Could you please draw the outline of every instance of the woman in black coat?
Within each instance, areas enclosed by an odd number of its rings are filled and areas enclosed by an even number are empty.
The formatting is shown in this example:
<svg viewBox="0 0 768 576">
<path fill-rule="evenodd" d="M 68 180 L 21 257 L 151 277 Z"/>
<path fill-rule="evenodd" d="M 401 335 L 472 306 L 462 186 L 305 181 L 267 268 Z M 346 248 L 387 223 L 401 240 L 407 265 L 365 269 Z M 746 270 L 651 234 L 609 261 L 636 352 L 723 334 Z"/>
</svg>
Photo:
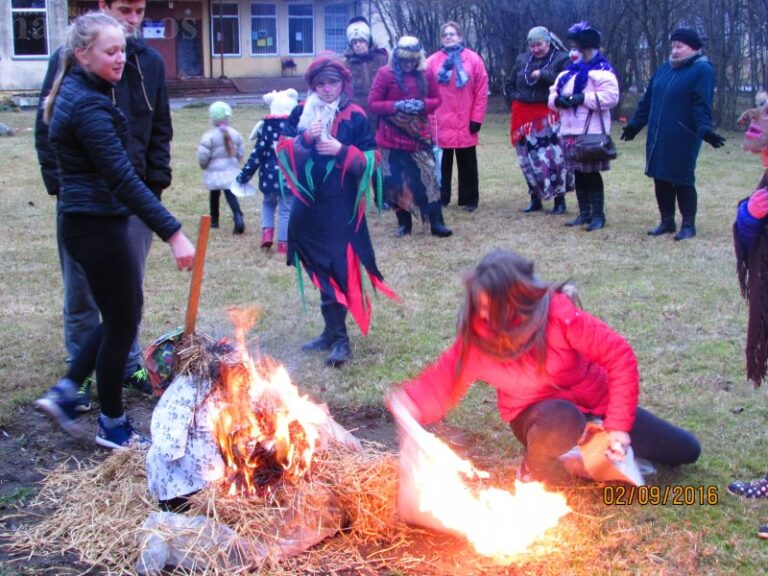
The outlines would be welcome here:
<svg viewBox="0 0 768 576">
<path fill-rule="evenodd" d="M 125 64 L 125 36 L 117 21 L 104 13 L 89 13 L 77 18 L 70 28 L 62 54 L 62 64 L 45 105 L 44 120 L 49 123 L 48 140 L 59 166 L 60 186 L 57 208 L 62 238 L 67 251 L 82 267 L 103 320 L 74 358 L 66 375 L 34 404 L 70 434 L 80 436 L 81 430 L 78 423 L 79 387 L 95 368 L 101 411 L 96 443 L 104 447 L 116 449 L 148 446 L 148 440 L 135 431 L 124 412 L 122 402 L 122 383 L 129 351 L 138 330 L 143 299 L 141 276 L 136 263 L 135 248 L 128 238 L 128 217 L 135 213 L 170 246 L 179 269 L 190 269 L 194 261 L 194 248 L 180 229 L 181 225 L 166 209 L 136 174 L 126 150 L 129 133 L 125 118 L 114 103 L 114 85 L 121 77 Z"/>
</svg>

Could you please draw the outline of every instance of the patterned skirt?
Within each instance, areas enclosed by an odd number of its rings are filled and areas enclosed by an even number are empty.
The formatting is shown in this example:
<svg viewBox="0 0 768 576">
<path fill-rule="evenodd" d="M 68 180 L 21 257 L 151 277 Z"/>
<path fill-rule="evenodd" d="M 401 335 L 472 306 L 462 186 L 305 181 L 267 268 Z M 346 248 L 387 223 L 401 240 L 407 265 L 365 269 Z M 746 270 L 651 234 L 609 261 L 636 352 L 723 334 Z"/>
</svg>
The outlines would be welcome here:
<svg viewBox="0 0 768 576">
<path fill-rule="evenodd" d="M 597 162 L 580 162 L 574 159 L 574 146 L 577 139 L 576 135 L 561 136 L 561 140 L 564 152 L 566 168 L 571 171 L 578 171 L 584 173 L 610 171 L 610 161 L 606 160 Z"/>
<path fill-rule="evenodd" d="M 563 149 L 560 145 L 558 131 L 558 124 L 552 123 L 545 117 L 528 123 L 520 128 L 514 136 L 515 148 L 518 158 L 520 167 L 527 184 L 530 194 L 543 200 L 547 200 L 575 189 L 573 173 L 566 167 Z"/>
</svg>

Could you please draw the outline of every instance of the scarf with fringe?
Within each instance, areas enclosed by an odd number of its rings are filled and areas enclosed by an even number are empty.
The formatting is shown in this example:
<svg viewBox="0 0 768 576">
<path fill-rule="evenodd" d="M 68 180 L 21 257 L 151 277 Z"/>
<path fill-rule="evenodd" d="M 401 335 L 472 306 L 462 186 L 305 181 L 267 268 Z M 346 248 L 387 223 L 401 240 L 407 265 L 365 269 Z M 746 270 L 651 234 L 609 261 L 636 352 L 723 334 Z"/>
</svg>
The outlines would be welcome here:
<svg viewBox="0 0 768 576">
<path fill-rule="evenodd" d="M 597 52 L 595 56 L 587 63 L 583 62 L 571 62 L 566 69 L 565 73 L 561 75 L 557 83 L 557 94 L 560 95 L 565 84 L 575 75 L 576 77 L 574 81 L 573 94 L 583 93 L 588 81 L 588 75 L 591 70 L 604 70 L 616 74 L 614 69 L 608 60 L 603 56 L 601 52 Z"/>
</svg>

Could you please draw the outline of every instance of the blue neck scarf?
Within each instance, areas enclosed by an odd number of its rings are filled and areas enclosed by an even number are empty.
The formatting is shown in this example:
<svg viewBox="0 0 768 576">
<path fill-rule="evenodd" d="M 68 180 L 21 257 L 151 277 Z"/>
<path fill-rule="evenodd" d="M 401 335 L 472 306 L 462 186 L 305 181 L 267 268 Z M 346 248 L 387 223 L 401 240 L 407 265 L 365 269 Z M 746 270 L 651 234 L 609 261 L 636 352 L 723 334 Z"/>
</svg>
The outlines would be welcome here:
<svg viewBox="0 0 768 576">
<path fill-rule="evenodd" d="M 611 72 L 615 75 L 615 71 L 609 61 L 599 52 L 588 62 L 571 62 L 566 69 L 566 73 L 562 75 L 557 84 L 557 94 L 561 95 L 562 89 L 567 82 L 575 75 L 576 77 L 574 81 L 573 94 L 583 93 L 588 81 L 588 73 L 593 70 L 605 70 Z"/>
<path fill-rule="evenodd" d="M 456 69 L 456 84 L 457 88 L 461 88 L 467 84 L 470 78 L 468 74 L 464 69 L 461 59 L 461 53 L 464 49 L 464 44 L 462 42 L 450 47 L 443 47 L 442 51 L 447 54 L 447 57 L 438 73 L 437 78 L 438 83 L 447 85 L 450 80 L 452 70 Z"/>
</svg>

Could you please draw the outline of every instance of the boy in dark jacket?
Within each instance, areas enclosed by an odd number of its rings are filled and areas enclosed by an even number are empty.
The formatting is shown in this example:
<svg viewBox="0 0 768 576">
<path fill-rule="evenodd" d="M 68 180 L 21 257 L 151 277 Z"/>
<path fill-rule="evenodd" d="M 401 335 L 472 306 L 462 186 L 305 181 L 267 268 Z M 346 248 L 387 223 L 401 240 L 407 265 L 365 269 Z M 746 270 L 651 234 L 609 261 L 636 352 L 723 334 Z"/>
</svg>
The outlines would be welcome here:
<svg viewBox="0 0 768 576">
<path fill-rule="evenodd" d="M 136 34 L 145 15 L 146 0 L 100 0 L 99 7 L 101 11 L 115 18 L 123 27 L 127 38 L 125 67 L 121 80 L 115 85 L 114 96 L 119 108 L 127 119 L 130 132 L 127 149 L 132 164 L 138 175 L 158 198 L 171 183 L 170 144 L 173 135 L 163 59 Z M 57 228 L 57 238 L 64 288 L 64 332 L 68 361 L 81 349 L 87 336 L 99 323 L 98 310 L 80 266 L 70 258 L 63 246 Z M 51 57 L 42 88 L 35 129 L 35 143 L 44 183 L 49 194 L 58 196 L 60 185 L 57 164 L 48 144 L 48 127 L 42 119 L 43 104 L 50 91 L 59 63 L 61 50 L 57 50 Z M 129 226 L 129 232 L 142 282 L 144 277 L 144 270 L 152 239 L 152 233 L 137 216 L 131 216 Z M 146 393 L 151 393 L 151 385 L 141 365 L 141 350 L 137 336 L 127 362 L 125 385 L 134 387 Z M 87 395 L 89 391 L 87 387 L 82 392 Z M 89 404 L 85 402 L 83 406 L 87 409 Z"/>
</svg>

